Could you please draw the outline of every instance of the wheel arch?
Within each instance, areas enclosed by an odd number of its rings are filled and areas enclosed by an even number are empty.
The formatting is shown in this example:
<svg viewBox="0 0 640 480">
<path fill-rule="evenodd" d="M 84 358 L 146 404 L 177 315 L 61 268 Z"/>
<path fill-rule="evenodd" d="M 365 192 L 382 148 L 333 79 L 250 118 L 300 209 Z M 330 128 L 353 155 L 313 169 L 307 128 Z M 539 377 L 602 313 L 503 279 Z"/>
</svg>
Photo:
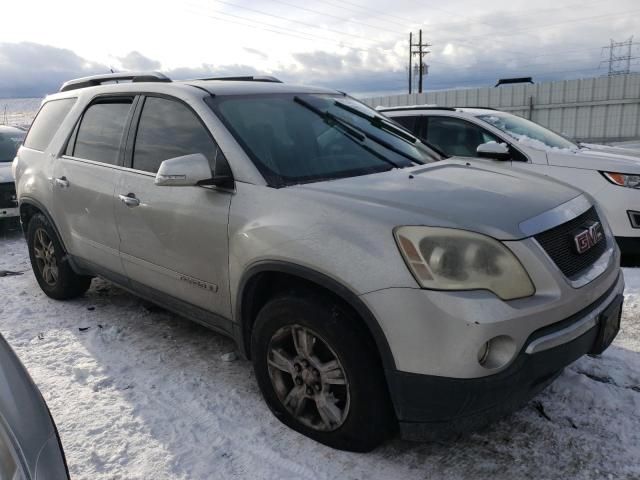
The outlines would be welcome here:
<svg viewBox="0 0 640 480">
<path fill-rule="evenodd" d="M 384 370 L 395 370 L 395 363 L 391 350 L 381 327 L 373 314 L 358 295 L 338 281 L 324 274 L 304 266 L 282 261 L 262 261 L 252 265 L 246 270 L 240 280 L 236 297 L 236 310 L 238 346 L 246 357 L 250 359 L 250 345 L 252 329 L 259 309 L 276 293 L 281 289 L 287 286 L 291 288 L 299 287 L 314 288 L 329 294 L 338 299 L 346 306 L 353 311 L 373 340 L 380 358 Z"/>
<path fill-rule="evenodd" d="M 57 237 L 66 253 L 67 249 L 56 225 L 51 215 L 46 207 L 40 202 L 29 197 L 20 199 L 19 209 L 20 219 L 23 231 L 26 237 L 29 222 L 33 216 L 39 213 L 45 216 L 54 230 Z"/>
</svg>

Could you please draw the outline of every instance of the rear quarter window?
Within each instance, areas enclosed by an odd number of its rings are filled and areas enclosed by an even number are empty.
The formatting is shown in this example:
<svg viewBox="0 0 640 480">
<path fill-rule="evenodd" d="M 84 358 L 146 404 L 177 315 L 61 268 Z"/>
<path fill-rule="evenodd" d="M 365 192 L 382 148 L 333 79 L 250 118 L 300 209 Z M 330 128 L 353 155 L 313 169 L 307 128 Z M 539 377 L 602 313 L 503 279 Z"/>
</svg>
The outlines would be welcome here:
<svg viewBox="0 0 640 480">
<path fill-rule="evenodd" d="M 35 119 L 24 142 L 24 146 L 36 150 L 44 151 L 47 147 L 63 121 L 75 103 L 76 98 L 67 98 L 69 99 L 52 100 L 47 102 L 42 106 Z"/>
</svg>

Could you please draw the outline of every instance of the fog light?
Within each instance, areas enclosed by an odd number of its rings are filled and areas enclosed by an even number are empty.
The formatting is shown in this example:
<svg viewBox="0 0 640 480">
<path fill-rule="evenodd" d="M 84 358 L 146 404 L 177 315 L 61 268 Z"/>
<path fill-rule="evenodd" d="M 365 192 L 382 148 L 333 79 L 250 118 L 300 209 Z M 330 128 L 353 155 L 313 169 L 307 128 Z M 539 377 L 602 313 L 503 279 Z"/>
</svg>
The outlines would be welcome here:
<svg viewBox="0 0 640 480">
<path fill-rule="evenodd" d="M 504 366 L 512 360 L 516 352 L 516 343 L 511 337 L 504 335 L 503 335 L 492 338 L 481 346 L 478 352 L 478 361 L 480 365 L 488 369 L 496 369 Z"/>
</svg>

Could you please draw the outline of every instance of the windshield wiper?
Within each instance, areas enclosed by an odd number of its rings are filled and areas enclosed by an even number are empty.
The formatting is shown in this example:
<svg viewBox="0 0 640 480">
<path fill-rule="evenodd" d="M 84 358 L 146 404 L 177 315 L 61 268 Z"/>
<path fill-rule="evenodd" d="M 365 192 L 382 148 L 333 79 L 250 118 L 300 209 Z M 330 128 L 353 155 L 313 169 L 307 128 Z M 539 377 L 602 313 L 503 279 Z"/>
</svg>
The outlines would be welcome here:
<svg viewBox="0 0 640 480">
<path fill-rule="evenodd" d="M 422 165 L 424 162 L 405 152 L 379 137 L 364 130 L 335 115 L 330 112 L 321 110 L 310 103 L 296 96 L 294 100 L 298 103 L 304 106 L 325 119 L 329 119 L 359 133 L 360 134 L 391 151 L 407 159 L 416 164 Z M 400 166 L 385 158 L 386 162 L 393 164 L 396 168 Z"/>
<path fill-rule="evenodd" d="M 339 127 L 351 137 L 356 139 L 360 142 L 361 146 L 381 160 L 395 168 L 401 168 L 398 164 L 381 155 L 363 143 L 367 138 L 371 138 L 367 133 L 329 112 L 323 111 L 297 96 L 295 96 L 294 101 L 299 104 L 308 109 L 322 118 L 329 123 Z M 392 147 L 388 149 L 395 151 Z M 412 158 L 411 160 L 415 162 Z"/>
<path fill-rule="evenodd" d="M 337 101 L 333 103 L 338 107 L 367 120 L 375 127 L 380 128 L 389 132 L 413 144 L 417 141 L 416 137 L 407 131 L 400 127 L 395 126 L 391 122 L 387 121 L 381 117 L 373 115 L 368 115 L 356 108 Z"/>
</svg>

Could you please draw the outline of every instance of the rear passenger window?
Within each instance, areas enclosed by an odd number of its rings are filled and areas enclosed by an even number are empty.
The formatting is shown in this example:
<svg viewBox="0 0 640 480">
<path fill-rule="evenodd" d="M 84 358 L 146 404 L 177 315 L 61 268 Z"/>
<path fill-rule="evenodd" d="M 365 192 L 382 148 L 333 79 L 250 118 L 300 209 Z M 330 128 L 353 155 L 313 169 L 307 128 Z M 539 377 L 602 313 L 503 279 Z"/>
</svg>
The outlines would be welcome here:
<svg viewBox="0 0 640 480">
<path fill-rule="evenodd" d="M 212 166 L 214 162 L 217 147 L 207 130 L 191 110 L 180 102 L 158 97 L 148 97 L 145 101 L 137 132 L 133 157 L 133 169 L 156 173 L 162 161 L 167 159 L 190 154 L 201 153 L 207 157 Z"/>
<path fill-rule="evenodd" d="M 132 98 L 114 99 L 101 101 L 92 104 L 85 112 L 76 133 L 73 148 L 67 150 L 69 154 L 76 157 L 109 164 L 117 164 L 121 145 L 128 115 L 132 104 Z"/>
<path fill-rule="evenodd" d="M 76 101 L 75 97 L 65 99 L 53 100 L 46 103 L 42 106 L 34 121 L 24 142 L 24 146 L 33 149 L 43 151 L 47 148 L 54 135 Z"/>
<path fill-rule="evenodd" d="M 472 157 L 476 156 L 476 150 L 479 145 L 491 141 L 499 143 L 502 141 L 477 125 L 461 119 L 443 116 L 432 116 L 428 118 L 428 123 L 426 131 L 426 138 L 427 142 L 435 146 L 449 156 L 459 156 Z"/>
<path fill-rule="evenodd" d="M 398 116 L 390 117 L 395 121 L 413 133 L 416 134 L 415 130 L 416 118 L 415 116 L 404 116 L 406 117 Z"/>
</svg>

